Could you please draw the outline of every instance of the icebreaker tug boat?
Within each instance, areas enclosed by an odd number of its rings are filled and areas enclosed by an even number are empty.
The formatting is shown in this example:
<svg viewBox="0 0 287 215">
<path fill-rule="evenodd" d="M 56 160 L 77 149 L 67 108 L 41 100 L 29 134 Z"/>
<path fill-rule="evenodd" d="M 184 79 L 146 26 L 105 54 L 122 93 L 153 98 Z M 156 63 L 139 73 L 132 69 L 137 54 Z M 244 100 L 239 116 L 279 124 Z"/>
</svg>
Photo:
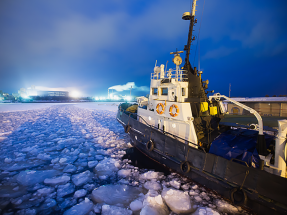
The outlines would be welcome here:
<svg viewBox="0 0 287 215">
<path fill-rule="evenodd" d="M 182 19 L 190 21 L 187 45 L 183 48 L 186 53 L 184 66 L 180 67 L 182 60 L 181 55 L 183 51 L 172 52 L 175 69 L 166 69 L 164 65 L 155 66 L 151 78 L 149 98 L 139 97 L 136 104 L 124 103 L 119 105 L 117 119 L 123 126 L 125 130 L 130 136 L 132 145 L 148 157 L 168 168 L 183 175 L 188 178 L 209 188 L 238 205 L 251 209 L 254 213 L 263 214 L 287 214 L 287 190 L 286 167 L 286 149 L 287 119 L 281 119 L 277 121 L 278 127 L 263 126 L 263 120 L 259 113 L 247 106 L 218 93 L 208 97 L 208 80 L 202 81 L 202 72 L 191 66 L 189 60 L 190 48 L 192 40 L 193 27 L 196 22 L 195 15 L 196 0 L 193 1 L 192 11 L 184 13 Z M 250 112 L 257 120 L 257 124 L 240 125 L 234 117 L 234 122 L 223 122 L 227 113 L 221 100 L 227 100 Z"/>
</svg>

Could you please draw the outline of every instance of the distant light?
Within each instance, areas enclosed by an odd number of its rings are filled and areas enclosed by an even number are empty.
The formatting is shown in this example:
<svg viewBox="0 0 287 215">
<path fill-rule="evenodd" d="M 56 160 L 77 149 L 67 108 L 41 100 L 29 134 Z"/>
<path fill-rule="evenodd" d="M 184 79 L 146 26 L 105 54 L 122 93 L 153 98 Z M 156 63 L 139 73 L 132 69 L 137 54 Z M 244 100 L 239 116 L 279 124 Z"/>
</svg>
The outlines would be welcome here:
<svg viewBox="0 0 287 215">
<path fill-rule="evenodd" d="M 125 100 L 130 101 L 131 99 L 131 97 L 130 96 L 126 96 L 125 99 Z"/>
<path fill-rule="evenodd" d="M 149 115 L 148 119 L 151 120 L 151 117 Z"/>
<path fill-rule="evenodd" d="M 75 97 L 75 98 L 80 96 L 80 93 L 78 91 L 74 91 L 70 93 L 70 97 Z"/>
<path fill-rule="evenodd" d="M 100 100 L 105 100 L 107 98 L 104 97 L 100 97 Z"/>
<path fill-rule="evenodd" d="M 115 100 L 119 100 L 119 98 L 116 94 L 113 98 Z"/>
<path fill-rule="evenodd" d="M 27 95 L 22 95 L 21 97 L 25 99 L 28 99 L 30 97 Z"/>
<path fill-rule="evenodd" d="M 99 97 L 95 97 L 95 100 L 99 100 Z"/>
</svg>

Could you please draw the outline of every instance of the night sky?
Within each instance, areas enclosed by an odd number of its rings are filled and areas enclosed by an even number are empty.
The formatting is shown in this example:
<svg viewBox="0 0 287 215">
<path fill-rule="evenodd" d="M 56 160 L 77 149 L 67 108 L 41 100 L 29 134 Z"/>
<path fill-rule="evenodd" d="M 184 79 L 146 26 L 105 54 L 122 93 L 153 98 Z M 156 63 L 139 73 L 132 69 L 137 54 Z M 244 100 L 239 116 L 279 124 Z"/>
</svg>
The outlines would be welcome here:
<svg viewBox="0 0 287 215">
<path fill-rule="evenodd" d="M 182 14 L 191 9 L 191 2 L 187 0 L 107 0 L 103 1 L 93 0 L 0 0 L 0 90 L 9 93 L 15 93 L 21 88 L 26 88 L 32 85 L 44 89 L 77 90 L 84 96 L 107 96 L 108 88 L 117 85 L 124 85 L 129 82 L 135 83 L 132 93 L 139 96 L 148 94 L 150 75 L 157 59 L 158 64 L 165 64 L 168 60 L 168 68 L 175 68 L 170 52 L 183 49 L 187 42 L 187 38 L 189 22 L 181 19 Z M 190 60 L 193 66 L 198 66 L 198 56 L 200 47 L 200 68 L 203 72 L 203 79 L 210 79 L 209 90 L 214 90 L 228 96 L 229 85 L 231 82 L 231 96 L 244 97 L 283 95 L 287 93 L 287 0 L 242 0 L 238 1 L 220 0 L 199 0 L 196 14 L 197 22 L 194 33 L 197 39 L 193 43 Z M 128 90 L 117 92 L 122 95 L 129 94 Z"/>
</svg>

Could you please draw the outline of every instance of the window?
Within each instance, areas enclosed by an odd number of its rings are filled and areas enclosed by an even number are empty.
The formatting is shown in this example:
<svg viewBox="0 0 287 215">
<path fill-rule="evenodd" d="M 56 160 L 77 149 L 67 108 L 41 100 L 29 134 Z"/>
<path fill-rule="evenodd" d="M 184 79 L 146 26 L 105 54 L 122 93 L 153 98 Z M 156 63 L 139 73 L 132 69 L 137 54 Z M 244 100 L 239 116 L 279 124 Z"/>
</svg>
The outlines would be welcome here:
<svg viewBox="0 0 287 215">
<path fill-rule="evenodd" d="M 158 89 L 156 88 L 152 88 L 152 95 L 157 95 L 158 93 Z"/>
<path fill-rule="evenodd" d="M 161 95 L 168 95 L 168 88 L 161 88 Z"/>
<path fill-rule="evenodd" d="M 185 88 L 182 88 L 182 96 L 185 96 L 186 95 L 185 90 Z"/>
</svg>

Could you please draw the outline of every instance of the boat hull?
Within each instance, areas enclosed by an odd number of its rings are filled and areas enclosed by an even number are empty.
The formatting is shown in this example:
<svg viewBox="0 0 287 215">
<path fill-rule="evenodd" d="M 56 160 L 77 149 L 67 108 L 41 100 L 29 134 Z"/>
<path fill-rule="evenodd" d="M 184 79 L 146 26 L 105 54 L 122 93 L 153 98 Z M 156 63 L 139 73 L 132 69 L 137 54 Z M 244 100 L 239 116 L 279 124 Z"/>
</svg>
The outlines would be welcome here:
<svg viewBox="0 0 287 215">
<path fill-rule="evenodd" d="M 123 126 L 125 130 L 130 136 L 131 144 L 144 154 L 151 159 L 172 170 L 216 192 L 226 199 L 233 200 L 233 203 L 249 209 L 258 214 L 287 214 L 287 206 L 285 205 L 287 201 L 287 181 L 286 179 L 246 165 L 211 154 L 190 146 L 184 143 L 174 136 L 170 135 L 137 120 L 129 114 L 119 110 L 117 115 L 117 119 Z M 183 172 L 181 164 L 186 161 L 190 164 L 190 170 L 187 172 Z M 151 139 L 154 144 L 154 148 L 152 149 L 146 145 Z M 234 192 L 239 195 L 239 200 L 235 197 Z"/>
</svg>

